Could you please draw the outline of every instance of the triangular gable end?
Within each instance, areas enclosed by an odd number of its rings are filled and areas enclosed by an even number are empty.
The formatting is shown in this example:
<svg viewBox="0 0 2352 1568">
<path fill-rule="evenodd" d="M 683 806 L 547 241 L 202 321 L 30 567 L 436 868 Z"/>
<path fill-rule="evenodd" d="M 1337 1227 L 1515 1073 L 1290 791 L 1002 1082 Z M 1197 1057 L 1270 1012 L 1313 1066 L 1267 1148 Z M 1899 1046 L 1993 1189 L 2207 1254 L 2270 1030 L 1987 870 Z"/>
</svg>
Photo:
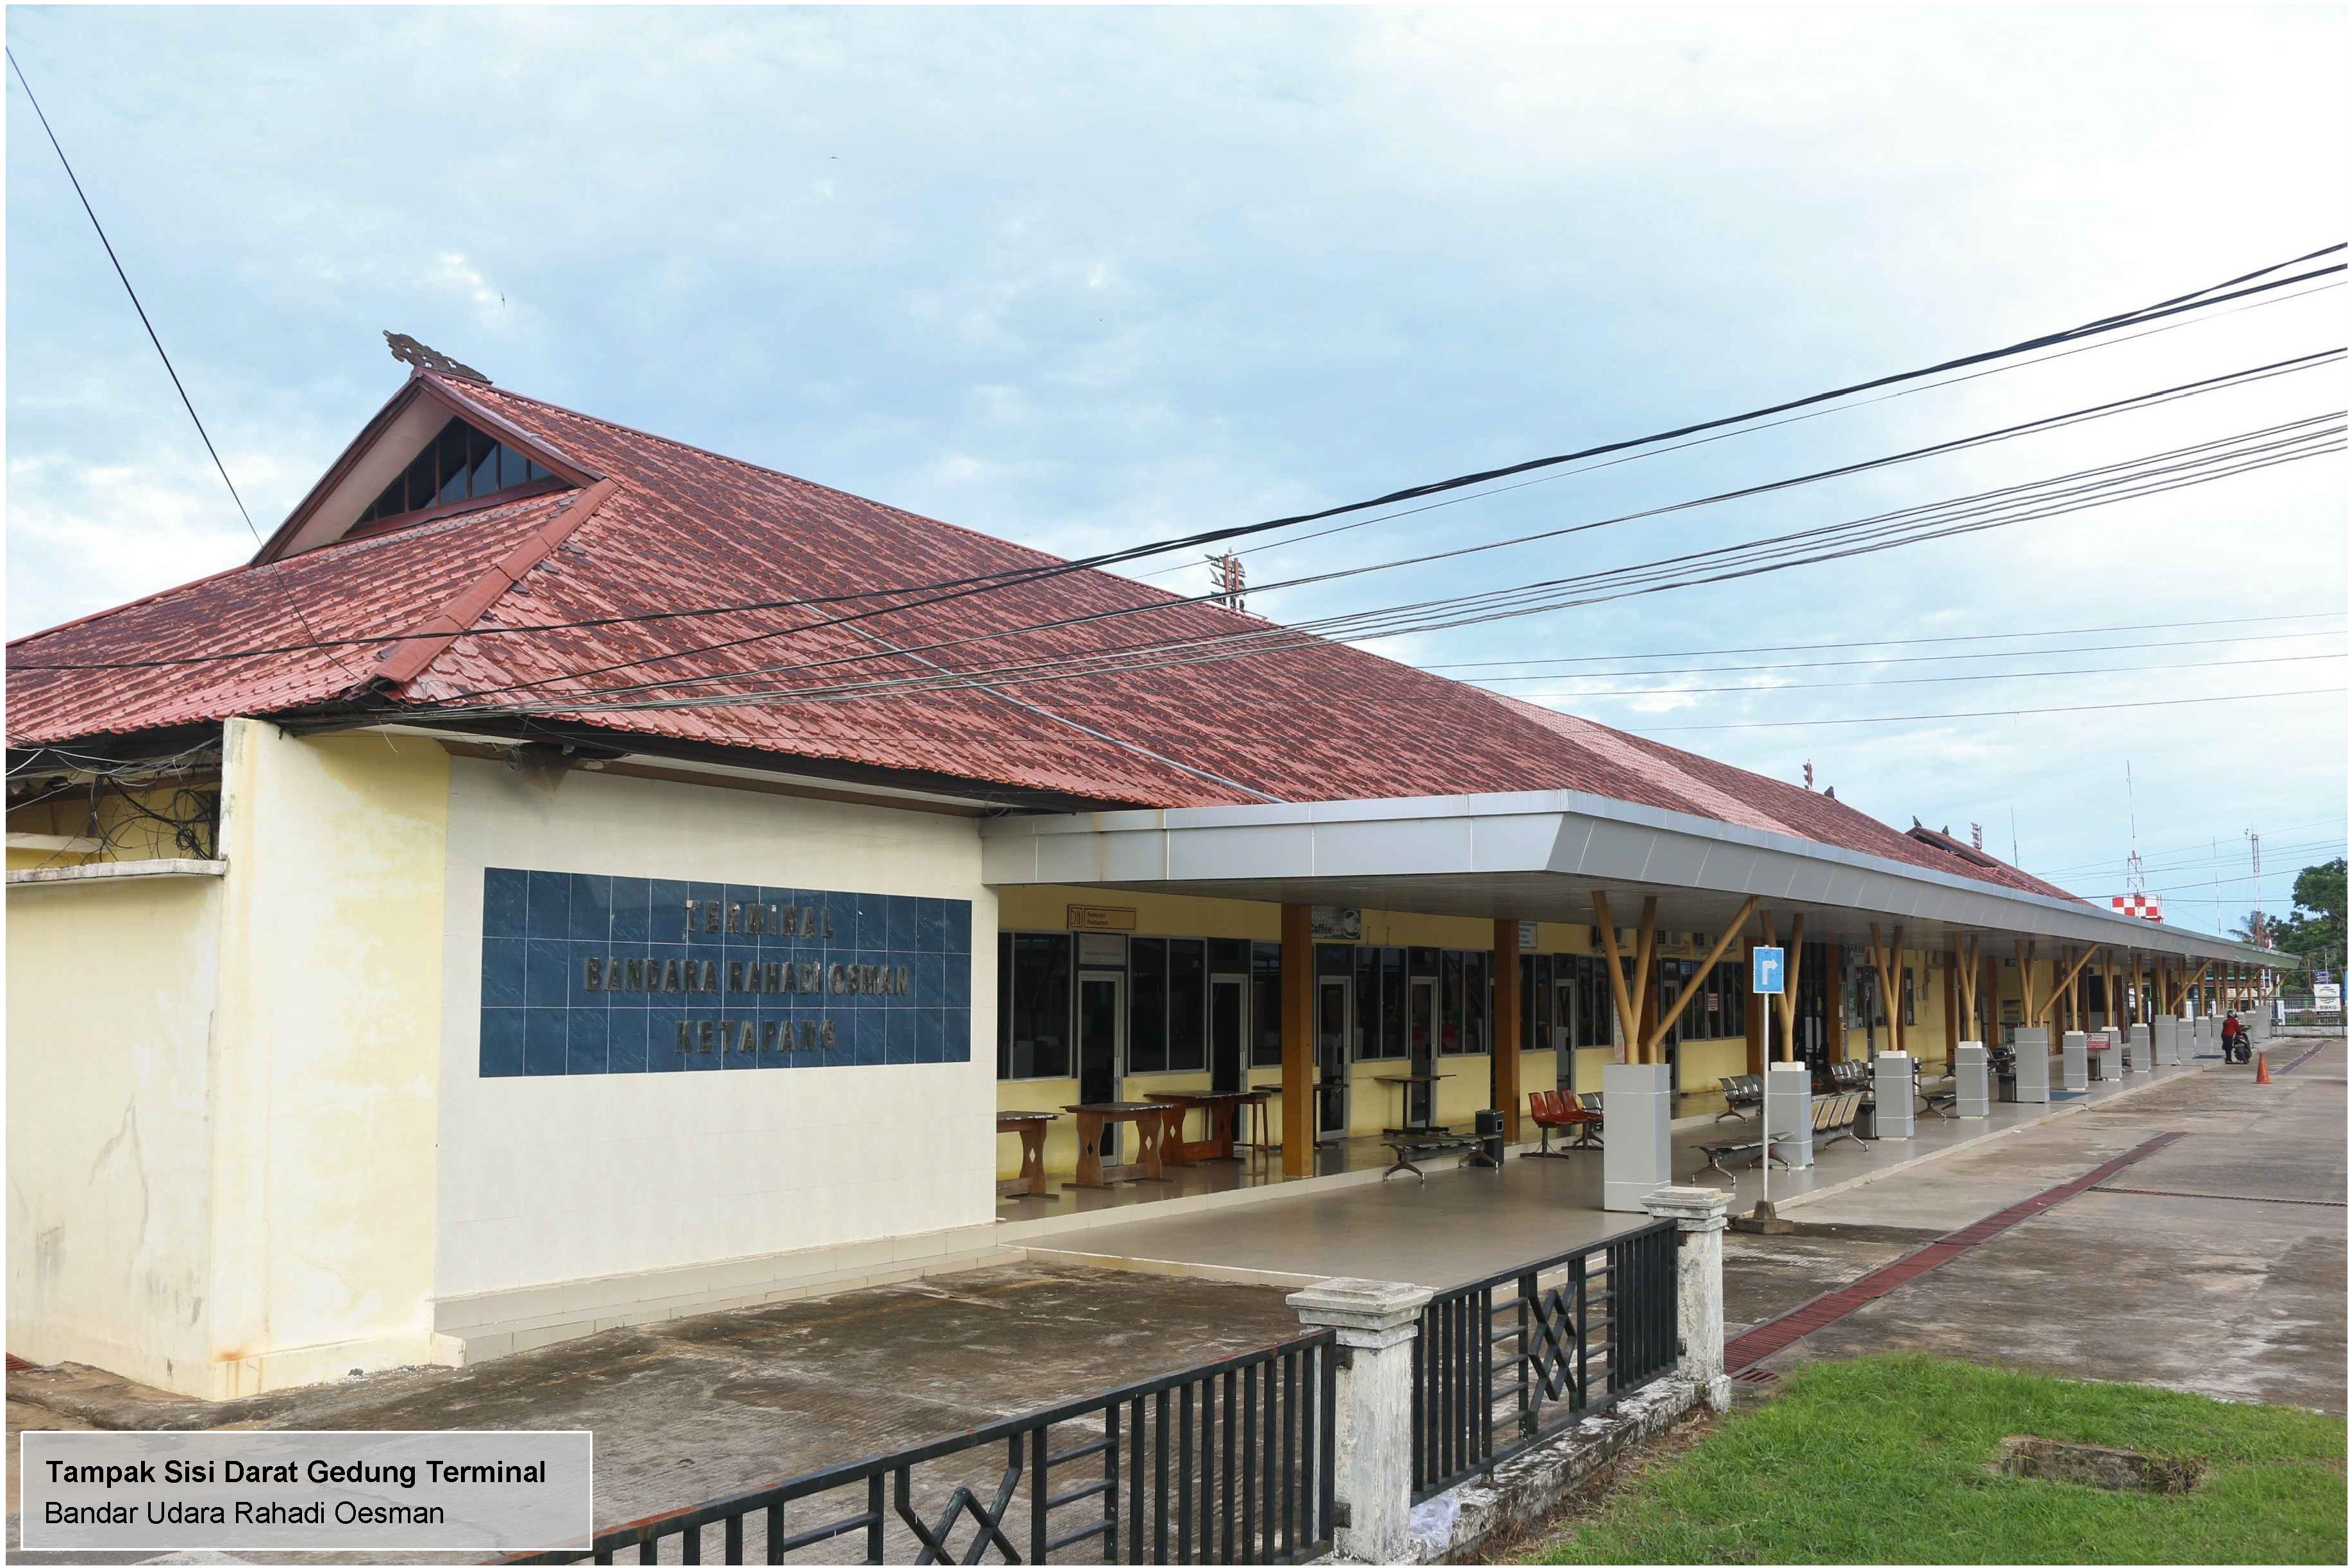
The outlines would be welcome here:
<svg viewBox="0 0 2352 1568">
<path fill-rule="evenodd" d="M 602 477 L 472 401 L 432 374 L 417 373 L 376 414 L 253 559 L 257 565 L 325 546 L 359 533 L 407 525 L 484 505 L 593 484 Z"/>
</svg>

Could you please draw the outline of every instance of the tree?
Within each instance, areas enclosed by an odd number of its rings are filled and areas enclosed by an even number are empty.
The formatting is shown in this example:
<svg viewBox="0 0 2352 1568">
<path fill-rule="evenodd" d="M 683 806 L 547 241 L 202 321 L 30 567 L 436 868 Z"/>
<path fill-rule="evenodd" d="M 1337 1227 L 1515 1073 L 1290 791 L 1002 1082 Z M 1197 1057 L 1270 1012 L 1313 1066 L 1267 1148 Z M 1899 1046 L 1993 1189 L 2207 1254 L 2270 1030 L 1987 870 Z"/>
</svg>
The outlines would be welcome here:
<svg viewBox="0 0 2352 1568">
<path fill-rule="evenodd" d="M 2331 862 L 2307 867 L 2298 873 L 2293 887 L 2294 909 L 2286 918 L 2269 922 L 2278 949 L 2299 956 L 2312 969 L 2326 969 L 2340 977 L 2345 966 L 2347 921 L 2347 860 L 2338 858 Z"/>
</svg>

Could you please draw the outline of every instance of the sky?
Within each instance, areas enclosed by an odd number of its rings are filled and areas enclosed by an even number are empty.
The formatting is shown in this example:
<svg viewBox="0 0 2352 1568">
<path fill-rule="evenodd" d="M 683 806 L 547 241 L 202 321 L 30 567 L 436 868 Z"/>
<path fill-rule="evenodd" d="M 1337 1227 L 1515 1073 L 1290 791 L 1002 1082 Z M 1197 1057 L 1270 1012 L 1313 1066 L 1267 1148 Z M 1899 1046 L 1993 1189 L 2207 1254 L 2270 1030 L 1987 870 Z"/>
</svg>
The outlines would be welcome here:
<svg viewBox="0 0 2352 1568">
<path fill-rule="evenodd" d="M 2341 8 L 1536 11 L 1318 9 L 98 9 L 12 6 L 6 36 L 264 535 L 402 381 L 379 333 L 404 330 L 520 391 L 1065 555 L 1355 500 L 1430 479 L 1657 431 L 2010 343 L 2200 287 L 2346 239 Z M 2344 852 L 2347 478 L 2340 451 L 2187 488 L 1870 555 L 1367 645 L 1783 779 L 1816 782 L 1894 825 L 1946 827 L 2090 897 L 2119 894 L 2135 844 L 2170 919 L 2211 930 L 2253 904 L 2246 832 L 2263 836 L 2264 907 L 2281 911 L 2295 868 Z M 2071 354 L 1250 553 L 1251 609 L 1286 622 L 1616 567 L 2059 476 L 2343 410 L 2342 362 L 1771 495 L 1560 535 L 1554 531 L 1996 429 L 2345 345 L 2347 289 L 2309 292 Z M 11 637 L 238 563 L 255 549 L 13 77 L 7 85 L 6 607 Z M 1532 543 L 1286 591 L 1282 580 L 1549 531 Z M 1191 550 L 1130 570 L 1176 591 L 1207 588 Z"/>
</svg>

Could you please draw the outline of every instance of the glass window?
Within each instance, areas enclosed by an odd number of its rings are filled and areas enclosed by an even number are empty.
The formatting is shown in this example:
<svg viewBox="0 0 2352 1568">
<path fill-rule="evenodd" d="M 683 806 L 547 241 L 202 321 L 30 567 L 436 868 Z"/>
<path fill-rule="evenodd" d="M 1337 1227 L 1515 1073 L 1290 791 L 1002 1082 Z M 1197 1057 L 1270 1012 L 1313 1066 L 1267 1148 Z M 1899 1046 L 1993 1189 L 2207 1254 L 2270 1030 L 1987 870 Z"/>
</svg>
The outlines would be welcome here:
<svg viewBox="0 0 2352 1568">
<path fill-rule="evenodd" d="M 1000 936 L 999 1077 L 1008 1079 L 1067 1077 L 1072 1071 L 1069 1043 L 1072 976 L 1070 941 L 1066 934 L 1006 934 Z"/>
<path fill-rule="evenodd" d="M 1470 1054 L 1484 1053 L 1488 1050 L 1486 1029 L 1491 1002 L 1488 976 L 1492 956 L 1491 953 L 1473 951 L 1463 954 L 1464 988 L 1463 1051 Z"/>
<path fill-rule="evenodd" d="M 549 470 L 453 416 L 398 477 L 392 480 L 357 520 L 365 523 L 433 507 L 479 497 L 522 484 L 555 477 Z"/>
<path fill-rule="evenodd" d="M 1441 997 L 1440 1054 L 1460 1054 L 1465 1049 L 1462 1023 L 1464 987 L 1463 982 L 1463 955 L 1458 951 L 1448 950 L 1440 955 Z"/>
<path fill-rule="evenodd" d="M 1168 1067 L 1179 1071 L 1201 1071 L 1206 1067 L 1206 944 L 1199 940 L 1172 939 L 1169 942 L 1168 1014 Z"/>
<path fill-rule="evenodd" d="M 1279 1066 L 1281 1062 L 1281 1021 L 1280 946 L 1275 942 L 1252 943 L 1252 991 L 1253 1024 L 1251 1062 L 1253 1066 Z"/>
<path fill-rule="evenodd" d="M 1233 974 L 1247 975 L 1251 969 L 1251 943 L 1245 940 L 1229 939 L 1210 939 L 1207 944 L 1209 968 L 1212 974 L 1223 975 Z"/>
<path fill-rule="evenodd" d="M 1381 1055 L 1381 949 L 1364 946 L 1356 950 L 1354 1019 L 1350 1042 L 1351 1060 L 1376 1060 Z"/>
<path fill-rule="evenodd" d="M 434 442 L 433 455 L 436 477 L 436 504 L 446 504 L 467 498 L 470 470 L 467 455 L 467 427 L 453 418 L 443 429 Z"/>
<path fill-rule="evenodd" d="M 1405 1060 L 1409 1055 L 1405 1003 L 1405 952 L 1400 948 L 1389 947 L 1381 950 L 1381 1030 L 1380 1052 L 1383 1060 Z"/>
<path fill-rule="evenodd" d="M 1551 1050 L 1556 1043 L 1554 1037 L 1555 1018 L 1554 998 L 1555 960 L 1551 955 L 1528 955 L 1521 957 L 1522 1025 L 1521 1045 L 1524 1050 Z"/>
<path fill-rule="evenodd" d="M 1167 1070 L 1168 943 L 1165 939 L 1139 937 L 1129 939 L 1129 1007 L 1128 1071 L 1132 1073 L 1158 1072 Z"/>
</svg>

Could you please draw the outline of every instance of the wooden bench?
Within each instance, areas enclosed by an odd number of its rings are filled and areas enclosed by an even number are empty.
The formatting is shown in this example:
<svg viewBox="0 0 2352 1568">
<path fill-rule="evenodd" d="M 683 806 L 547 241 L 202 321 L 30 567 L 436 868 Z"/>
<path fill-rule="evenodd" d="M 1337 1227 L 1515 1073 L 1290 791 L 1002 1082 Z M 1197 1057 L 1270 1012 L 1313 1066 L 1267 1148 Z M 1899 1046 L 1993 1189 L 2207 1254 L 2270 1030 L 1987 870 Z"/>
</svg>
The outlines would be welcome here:
<svg viewBox="0 0 2352 1568">
<path fill-rule="evenodd" d="M 1399 1134 L 1381 1140 L 1391 1151 L 1394 1161 L 1382 1174 L 1382 1181 L 1400 1172 L 1411 1172 L 1425 1186 L 1426 1175 L 1414 1159 L 1459 1155 L 1458 1166 L 1487 1166 L 1480 1139 L 1471 1134 L 1452 1133 Z"/>
</svg>

